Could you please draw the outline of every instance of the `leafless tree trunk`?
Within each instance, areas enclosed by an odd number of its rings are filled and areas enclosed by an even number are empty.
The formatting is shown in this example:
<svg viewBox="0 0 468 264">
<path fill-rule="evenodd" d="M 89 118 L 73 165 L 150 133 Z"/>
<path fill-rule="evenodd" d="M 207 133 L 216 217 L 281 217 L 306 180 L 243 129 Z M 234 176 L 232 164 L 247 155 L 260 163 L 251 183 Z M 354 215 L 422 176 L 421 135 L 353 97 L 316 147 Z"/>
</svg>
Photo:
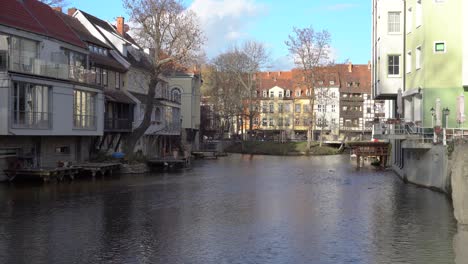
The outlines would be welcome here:
<svg viewBox="0 0 468 264">
<path fill-rule="evenodd" d="M 300 81 L 305 88 L 309 91 L 309 100 L 310 106 L 309 108 L 311 120 L 309 120 L 309 125 L 307 135 L 307 147 L 310 149 L 315 127 L 316 119 L 314 111 L 315 103 L 315 93 L 314 88 L 317 80 L 316 75 L 317 70 L 324 66 L 330 65 L 330 59 L 329 55 L 331 39 L 330 34 L 326 31 L 316 32 L 311 26 L 306 28 L 294 28 L 293 33 L 289 35 L 289 39 L 285 42 L 288 47 L 290 53 L 293 57 L 296 65 L 301 71 L 302 78 Z"/>
<path fill-rule="evenodd" d="M 181 0 L 124 0 L 123 3 L 131 17 L 131 21 L 135 24 L 133 31 L 133 38 L 141 45 L 140 52 L 145 48 L 151 50 L 150 54 L 144 57 L 149 62 L 148 71 L 149 79 L 144 118 L 140 125 L 126 138 L 124 148 L 125 152 L 129 154 L 133 153 L 135 146 L 138 141 L 145 133 L 151 124 L 151 118 L 154 106 L 155 89 L 160 80 L 161 76 L 180 67 L 180 65 L 188 65 L 193 63 L 199 52 L 204 41 L 203 36 L 194 13 L 185 9 Z"/>
</svg>

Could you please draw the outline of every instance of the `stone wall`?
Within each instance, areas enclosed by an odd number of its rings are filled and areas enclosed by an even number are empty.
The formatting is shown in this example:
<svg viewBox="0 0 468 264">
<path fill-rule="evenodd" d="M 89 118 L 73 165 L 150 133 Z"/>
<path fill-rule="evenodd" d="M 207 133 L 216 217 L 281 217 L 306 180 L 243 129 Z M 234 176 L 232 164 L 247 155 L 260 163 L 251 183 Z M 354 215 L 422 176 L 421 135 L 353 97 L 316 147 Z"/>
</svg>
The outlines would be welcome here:
<svg viewBox="0 0 468 264">
<path fill-rule="evenodd" d="M 453 150 L 450 154 L 451 179 L 452 185 L 452 197 L 455 217 L 460 225 L 468 225 L 468 142 L 457 142 L 454 146 Z"/>
</svg>

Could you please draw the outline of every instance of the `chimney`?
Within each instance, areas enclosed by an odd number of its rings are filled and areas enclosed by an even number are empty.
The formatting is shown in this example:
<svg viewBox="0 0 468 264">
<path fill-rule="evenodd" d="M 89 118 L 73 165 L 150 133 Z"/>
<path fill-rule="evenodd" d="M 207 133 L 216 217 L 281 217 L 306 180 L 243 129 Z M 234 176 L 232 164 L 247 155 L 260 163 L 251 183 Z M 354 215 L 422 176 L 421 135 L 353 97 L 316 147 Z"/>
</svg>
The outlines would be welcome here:
<svg viewBox="0 0 468 264">
<path fill-rule="evenodd" d="M 351 73 L 352 73 L 352 69 L 353 67 L 352 62 L 349 62 L 348 65 L 348 72 Z"/>
<path fill-rule="evenodd" d="M 371 70 L 371 62 L 369 59 L 368 64 L 368 70 Z"/>
<path fill-rule="evenodd" d="M 62 7 L 52 7 L 52 9 L 58 12 L 62 13 Z"/>
<path fill-rule="evenodd" d="M 74 14 L 77 10 L 76 8 L 69 8 L 67 13 L 69 16 L 73 16 Z"/>
<path fill-rule="evenodd" d="M 122 36 L 124 36 L 125 32 L 125 21 L 124 17 L 117 17 L 117 32 Z"/>
</svg>

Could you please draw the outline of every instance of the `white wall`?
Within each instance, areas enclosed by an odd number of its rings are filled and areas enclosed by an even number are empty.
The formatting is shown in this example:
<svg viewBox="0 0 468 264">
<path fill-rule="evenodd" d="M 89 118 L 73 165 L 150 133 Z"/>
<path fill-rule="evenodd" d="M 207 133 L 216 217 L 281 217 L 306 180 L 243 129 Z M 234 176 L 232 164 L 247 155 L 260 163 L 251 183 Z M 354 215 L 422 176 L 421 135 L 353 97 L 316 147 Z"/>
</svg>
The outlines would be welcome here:
<svg viewBox="0 0 468 264">
<path fill-rule="evenodd" d="M 391 95 L 396 96 L 398 89 L 403 89 L 403 79 L 404 53 L 403 49 L 404 37 L 404 6 L 402 0 L 373 0 L 373 13 L 372 58 L 372 64 L 373 68 L 372 81 L 374 89 L 373 93 L 374 97 Z M 400 75 L 397 77 L 388 77 L 388 55 L 396 55 L 400 55 Z M 400 17 L 400 33 L 388 33 L 388 12 L 401 12 Z"/>
</svg>

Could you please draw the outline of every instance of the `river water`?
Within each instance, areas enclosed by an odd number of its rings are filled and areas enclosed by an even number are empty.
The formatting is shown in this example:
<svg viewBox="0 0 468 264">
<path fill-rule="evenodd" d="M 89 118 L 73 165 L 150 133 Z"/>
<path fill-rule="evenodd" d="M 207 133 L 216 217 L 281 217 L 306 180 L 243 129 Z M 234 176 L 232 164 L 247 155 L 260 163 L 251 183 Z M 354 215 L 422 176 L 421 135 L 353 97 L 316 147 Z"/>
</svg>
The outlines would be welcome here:
<svg viewBox="0 0 468 264">
<path fill-rule="evenodd" d="M 194 164 L 193 169 L 172 173 L 158 173 L 134 176 L 115 176 L 93 181 L 89 179 L 57 184 L 7 184 L 0 186 L 0 263 L 192 263 L 196 264 L 221 263 L 334 263 L 454 263 L 457 253 L 457 264 L 468 262 L 461 254 L 468 250 L 465 238 L 468 231 L 458 231 L 450 201 L 442 194 L 402 183 L 393 173 L 367 168 L 357 171 L 347 156 L 312 157 L 287 157 L 235 155 L 214 161 L 204 161 Z"/>
</svg>

